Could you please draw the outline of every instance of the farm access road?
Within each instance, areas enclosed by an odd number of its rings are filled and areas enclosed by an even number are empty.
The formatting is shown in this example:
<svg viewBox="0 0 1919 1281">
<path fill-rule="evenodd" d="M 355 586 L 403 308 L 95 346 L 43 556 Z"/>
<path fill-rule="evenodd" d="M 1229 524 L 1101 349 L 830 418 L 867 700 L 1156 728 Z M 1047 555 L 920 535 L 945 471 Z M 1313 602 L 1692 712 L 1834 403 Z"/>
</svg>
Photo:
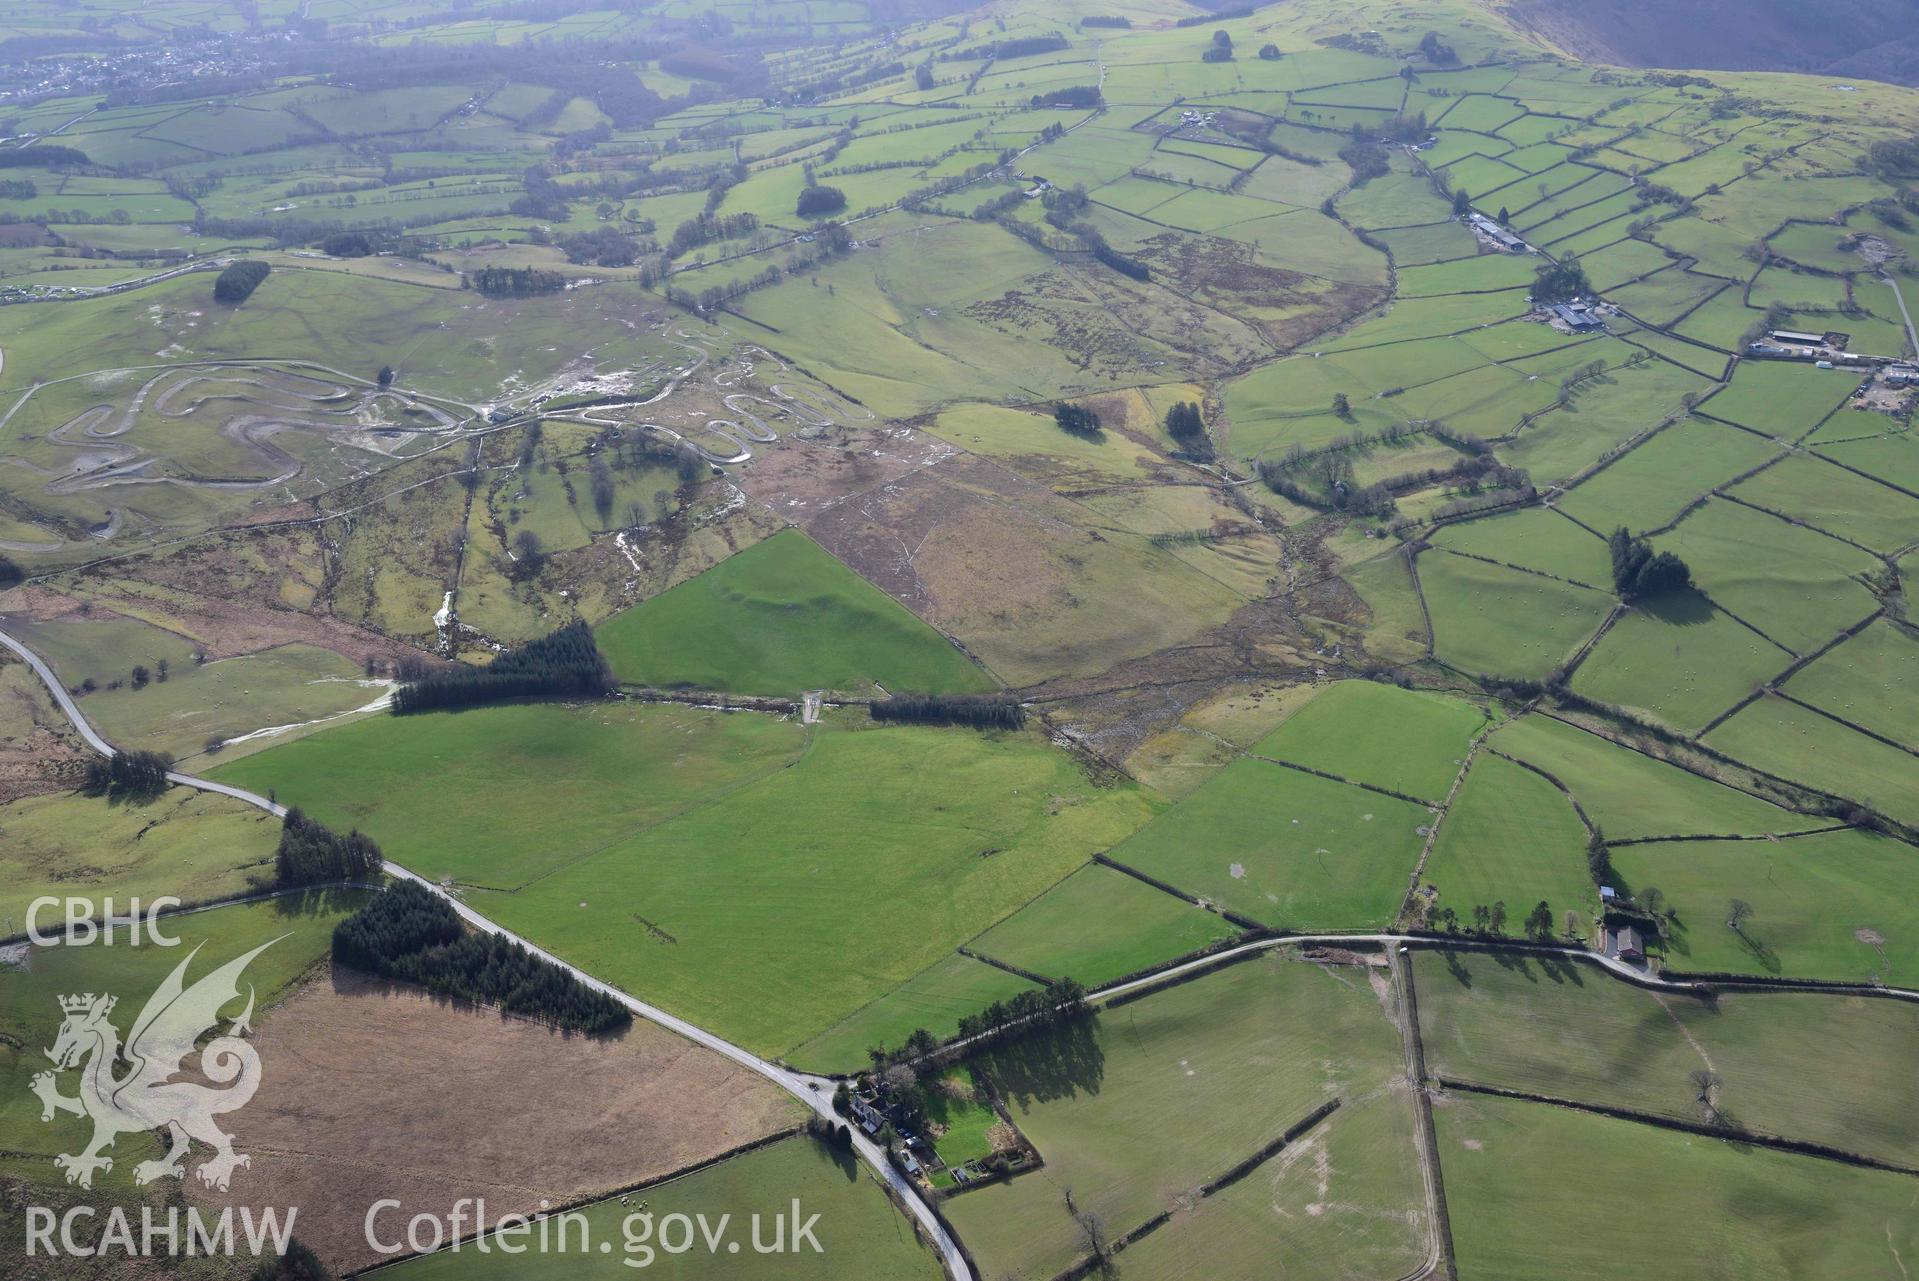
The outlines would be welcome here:
<svg viewBox="0 0 1919 1281">
<path fill-rule="evenodd" d="M 1516 951 L 1590 962 L 1631 983 L 1649 988 L 1699 995 L 1714 986 L 1690 980 L 1674 980 L 1576 946 L 1512 940 L 1444 939 L 1389 932 L 1281 936 L 1254 940 L 1088 993 L 1088 1003 L 1099 1004 L 1156 987 L 1251 954 L 1280 947 L 1378 945 L 1397 963 L 1397 948 L 1445 946 L 1476 950 Z M 780 1086 L 823 1118 L 839 1122 L 831 1103 L 835 1078 L 799 1072 L 756 1055 L 714 1033 L 606 983 L 481 914 L 435 883 L 388 859 L 383 870 L 444 898 L 473 928 L 508 939 L 642 1017 L 755 1072 Z M 976 1281 L 964 1252 L 929 1204 L 865 1134 L 853 1128 L 855 1150 L 924 1229 L 953 1281 Z M 19 640 L 0 630 L 0 645 L 21 657 L 37 675 L 82 739 L 99 754 L 111 757 L 118 751 L 94 729 L 47 662 Z M 169 772 L 169 782 L 239 800 L 282 818 L 287 808 L 251 791 L 181 773 Z M 1798 989 L 1843 996 L 1867 988 L 1881 995 L 1919 1002 L 1919 990 L 1861 984 L 1851 989 L 1808 983 Z M 1794 988 L 1793 980 L 1763 980 L 1754 986 Z M 947 1047 L 968 1045 L 964 1039 Z"/>
</svg>

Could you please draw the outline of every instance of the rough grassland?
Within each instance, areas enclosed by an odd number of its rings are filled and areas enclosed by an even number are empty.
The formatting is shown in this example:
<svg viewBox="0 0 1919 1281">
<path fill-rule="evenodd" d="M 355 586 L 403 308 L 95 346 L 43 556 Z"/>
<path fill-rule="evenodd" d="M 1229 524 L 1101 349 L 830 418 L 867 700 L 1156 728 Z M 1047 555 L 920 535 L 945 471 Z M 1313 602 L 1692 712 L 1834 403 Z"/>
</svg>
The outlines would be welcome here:
<svg viewBox="0 0 1919 1281">
<path fill-rule="evenodd" d="M 1629 888 L 1660 887 L 1675 914 L 1667 963 L 1676 970 L 1777 975 L 1850 981 L 1875 980 L 1909 986 L 1919 983 L 1919 910 L 1909 894 L 1915 850 L 1894 840 L 1853 830 L 1770 841 L 1659 843 L 1614 849 L 1613 864 Z M 1731 899 L 1747 901 L 1755 910 L 1737 933 L 1727 926 Z"/>
<path fill-rule="evenodd" d="M 322 971 L 265 1021 L 254 1041 L 266 1070 L 260 1093 L 233 1123 L 242 1150 L 262 1153 L 222 1202 L 300 1207 L 299 1233 L 337 1272 L 384 1261 L 365 1239 L 366 1209 L 383 1197 L 399 1198 L 412 1213 L 449 1214 L 458 1199 L 485 1187 L 489 1216 L 537 1212 L 541 1198 L 561 1205 L 667 1174 L 796 1124 L 804 1113 L 797 1101 L 757 1074 L 644 1019 L 614 1037 L 583 1037 L 344 970 Z M 500 1144 L 500 1116 L 514 1117 L 511 1145 Z M 605 1143 L 608 1124 L 617 1124 L 623 1142 Z"/>
<path fill-rule="evenodd" d="M 1427 808 L 1262 761 L 1242 758 L 1113 852 L 1114 860 L 1264 924 L 1290 929 L 1345 928 L 1384 924 L 1397 909 L 1422 839 L 1421 828 L 1433 820 Z"/>
<path fill-rule="evenodd" d="M 1919 1248 L 1919 1218 L 1912 1179 L 1759 1148 L 1747 1148 L 1544 1105 L 1482 1097 L 1455 1096 L 1434 1112 L 1459 1272 L 1484 1281 L 1534 1281 L 1543 1276 L 1621 1279 L 1642 1275 L 1644 1261 L 1621 1249 L 1616 1225 L 1631 1222 L 1637 1250 L 1657 1259 L 1662 1273 L 1709 1281 L 1785 1281 L 1789 1278 L 1898 1276 L 1896 1257 L 1911 1258 Z"/>
<path fill-rule="evenodd" d="M 1110 868 L 1095 864 L 1079 871 L 969 944 L 969 950 L 1051 978 L 1070 977 L 1092 987 L 1154 964 L 1192 952 L 1238 932 L 1222 918 Z"/>
<path fill-rule="evenodd" d="M 245 894 L 252 874 L 269 874 L 280 828 L 278 821 L 237 800 L 174 787 L 146 804 L 126 804 L 73 794 L 42 795 L 0 806 L 0 922 L 11 922 L 0 934 L 24 931 L 26 907 L 36 897 L 111 893 L 117 898 L 174 896 L 188 903 Z"/>
<path fill-rule="evenodd" d="M 994 682 L 933 630 L 796 530 L 785 531 L 740 553 L 695 578 L 609 620 L 598 629 L 599 642 L 623 682 L 661 687 L 689 686 L 745 693 L 790 695 L 821 688 L 872 694 L 875 682 L 892 691 L 978 691 L 992 688 Z"/>
<path fill-rule="evenodd" d="M 1273 954 L 1265 954 L 1099 1014 L 1096 1021 L 1023 1041 L 976 1059 L 976 1074 L 991 1083 L 1047 1163 L 1039 1172 L 953 1198 L 944 1208 L 987 1276 L 1050 1276 L 1079 1257 L 1082 1240 L 1063 1202 L 1069 1188 L 1077 1205 L 1101 1217 L 1111 1235 L 1124 1234 L 1247 1157 L 1333 1096 L 1357 1103 L 1399 1072 L 1400 1042 L 1391 1011 L 1357 968 L 1320 969 Z M 1374 1224 L 1374 1231 L 1403 1231 L 1403 1225 Z M 1230 1257 L 1235 1244 L 1216 1243 Z"/>
<path fill-rule="evenodd" d="M 257 946 L 279 938 L 249 966 L 243 980 L 255 990 L 258 1015 L 328 951 L 332 927 L 364 902 L 364 891 L 314 891 L 303 894 L 180 916 L 162 924 L 166 933 L 181 940 L 180 947 L 106 946 L 35 948 L 22 969 L 0 971 L 0 1148 L 10 1160 L 6 1172 L 57 1185 L 63 1176 L 50 1159 L 58 1153 L 78 1151 L 91 1130 L 87 1122 L 67 1116 L 42 1124 L 39 1099 L 29 1091 L 30 1076 L 49 1067 L 43 1048 L 53 1045 L 62 1017 L 58 997 L 74 993 L 113 993 L 121 999 L 113 1020 L 124 1034 L 156 986 L 199 945 L 201 949 L 185 975 L 187 984 Z M 113 1170 L 97 1177 L 95 1187 L 116 1192 L 131 1188 L 135 1163 L 159 1155 L 162 1147 L 148 1136 L 125 1135 L 116 1143 Z M 223 1013 L 237 1016 L 245 1005 L 245 988 Z M 71 1076 L 63 1084 L 63 1093 L 73 1091 Z"/>
<path fill-rule="evenodd" d="M 1541 899 L 1552 905 L 1556 926 L 1569 908 L 1588 916 L 1598 893 L 1588 878 L 1584 850 L 1586 834 L 1568 800 L 1552 783 L 1530 770 L 1485 752 L 1477 758 L 1445 820 L 1425 870 L 1424 883 L 1438 886 L 1437 908 L 1452 908 L 1464 924 L 1471 921 L 1474 906 L 1506 903 L 1509 930 L 1517 931 L 1519 923 Z"/>
<path fill-rule="evenodd" d="M 906 982 L 1139 827 L 1156 810 L 1156 801 L 1134 785 L 1099 786 L 1037 734 L 982 735 L 971 730 L 901 726 L 883 729 L 819 729 L 801 761 L 625 839 L 518 892 L 473 894 L 476 908 L 601 976 L 764 1054 L 784 1053 Z"/>
<path fill-rule="evenodd" d="M 571 1248 L 513 1255 L 469 1249 L 429 1256 L 403 1265 L 395 1275 L 410 1281 L 433 1281 L 437 1278 L 500 1278 L 504 1281 L 566 1281 L 654 1276 L 714 1281 L 936 1281 L 943 1274 L 937 1259 L 916 1240 L 912 1229 L 869 1173 L 805 1136 L 797 1136 L 639 1193 L 624 1206 L 616 1198 L 585 1208 L 589 1249 L 579 1248 L 577 1228 L 567 1240 Z M 656 1225 L 668 1215 L 703 1216 L 710 1227 L 729 1214 L 728 1239 L 741 1245 L 738 1253 L 700 1248 L 677 1254 L 665 1253 L 653 1233 L 629 1252 L 625 1233 L 642 1200 Z M 763 1243 L 772 1243 L 775 1217 L 789 1217 L 795 1197 L 803 1208 L 800 1219 L 819 1214 L 814 1233 L 821 1251 L 806 1246 L 773 1255 L 752 1251 L 752 1216 L 759 1215 Z M 611 1244 L 611 1252 L 599 1253 L 600 1242 Z M 537 1246 L 537 1234 L 522 1240 Z"/>
<path fill-rule="evenodd" d="M 611 702 L 582 706 L 524 704 L 378 718 L 343 726 L 212 770 L 212 777 L 298 805 L 332 827 L 358 827 L 375 836 L 388 856 L 429 878 L 500 888 L 515 887 L 797 760 L 804 747 L 803 731 L 795 724 L 752 713 L 725 714 L 680 706 Z"/>
<path fill-rule="evenodd" d="M 1436 803 L 1445 798 L 1472 738 L 1487 722 L 1486 712 L 1471 703 L 1421 691 L 1402 690 L 1394 686 L 1357 680 L 1340 682 L 1328 688 L 1252 748 L 1253 754 L 1315 768 L 1356 782 L 1372 784 Z"/>
<path fill-rule="evenodd" d="M 1604 619 L 1609 601 L 1600 592 L 1435 551 L 1419 556 L 1417 570 L 1432 617 L 1437 657 L 1467 672 L 1542 678 L 1564 662 Z"/>
<path fill-rule="evenodd" d="M 1685 834 L 1750 835 L 1796 831 L 1822 825 L 1822 820 L 1797 814 L 1732 788 L 1611 743 L 1597 735 L 1541 714 L 1519 718 L 1499 730 L 1490 742 L 1497 750 L 1542 768 L 1568 787 L 1592 820 L 1612 839 Z"/>
<path fill-rule="evenodd" d="M 1651 992 L 1613 978 L 1597 967 L 1510 954 L 1420 952 L 1415 957 L 1422 1036 L 1429 1072 L 1469 1082 L 1654 1113 L 1697 1124 L 1708 1120 L 1690 1073 L 1708 1069 L 1719 1076 L 1718 1106 L 1741 1125 L 1759 1133 L 1814 1142 L 1906 1165 L 1919 1165 L 1919 1115 L 1912 1108 L 1908 1065 L 1919 1052 L 1919 1022 L 1909 1006 L 1893 1000 L 1797 993 L 1722 993 L 1712 1000 Z M 1848 1069 L 1844 1074 L 1806 1071 L 1838 1045 L 1846 1046 Z"/>
</svg>

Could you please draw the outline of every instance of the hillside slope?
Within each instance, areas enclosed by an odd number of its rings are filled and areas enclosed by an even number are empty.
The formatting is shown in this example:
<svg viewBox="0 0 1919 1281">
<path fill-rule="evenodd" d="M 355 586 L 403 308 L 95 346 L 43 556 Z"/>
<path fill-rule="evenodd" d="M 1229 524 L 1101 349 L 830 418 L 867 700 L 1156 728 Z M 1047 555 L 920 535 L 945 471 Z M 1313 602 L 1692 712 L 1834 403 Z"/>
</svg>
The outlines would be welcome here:
<svg viewBox="0 0 1919 1281">
<path fill-rule="evenodd" d="M 1919 85 L 1919 0 L 1854 0 L 1835 15 L 1834 6 L 1779 0 L 1520 0 L 1500 10 L 1517 28 L 1538 35 L 1581 60 L 1627 66 L 1803 72 Z"/>
</svg>

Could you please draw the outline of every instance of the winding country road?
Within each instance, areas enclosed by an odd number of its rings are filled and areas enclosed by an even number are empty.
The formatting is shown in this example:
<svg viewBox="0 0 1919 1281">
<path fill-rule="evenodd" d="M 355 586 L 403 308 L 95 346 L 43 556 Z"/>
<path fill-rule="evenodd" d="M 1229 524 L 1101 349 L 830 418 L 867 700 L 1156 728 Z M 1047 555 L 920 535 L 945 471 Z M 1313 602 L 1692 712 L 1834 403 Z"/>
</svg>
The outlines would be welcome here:
<svg viewBox="0 0 1919 1281">
<path fill-rule="evenodd" d="M 1253 940 L 1088 993 L 1088 1002 L 1097 1005 L 1259 952 L 1285 947 L 1377 945 L 1398 963 L 1395 948 L 1440 946 L 1465 949 L 1517 951 L 1591 963 L 1626 981 L 1653 989 L 1698 995 L 1728 984 L 1673 979 L 1576 946 L 1505 939 L 1435 938 L 1388 932 L 1280 936 Z M 482 915 L 438 885 L 389 860 L 383 867 L 393 877 L 411 881 L 442 897 L 474 928 L 512 940 L 592 988 L 611 997 L 636 1015 L 672 1031 L 774 1082 L 822 1117 L 837 1121 L 831 1102 L 834 1079 L 795 1071 L 763 1058 L 699 1026 L 602 981 Z M 974 1281 L 974 1274 L 961 1248 L 914 1186 L 894 1168 L 880 1147 L 856 1128 L 852 1130 L 856 1150 L 934 1242 L 953 1281 Z M 92 727 L 48 663 L 20 641 L 0 630 L 0 644 L 28 663 L 86 743 L 101 755 L 112 756 L 117 750 Z M 282 818 L 287 809 L 270 799 L 247 790 L 186 774 L 168 773 L 174 784 L 228 796 Z M 1849 988 L 1803 983 L 1797 989 L 1834 995 L 1862 992 L 1919 1002 L 1919 990 L 1860 983 Z M 1793 989 L 1793 979 L 1754 980 L 1753 986 Z M 963 1039 L 944 1048 L 964 1047 Z"/>
<path fill-rule="evenodd" d="M 389 860 L 383 867 L 393 877 L 411 881 L 444 898 L 463 919 L 479 930 L 512 940 L 592 988 L 613 998 L 636 1015 L 676 1033 L 776 1083 L 822 1117 L 838 1122 L 832 1107 L 833 1081 L 797 1073 L 767 1060 L 669 1012 L 642 1001 L 598 979 L 482 915 L 438 885 Z M 958 1244 L 909 1181 L 896 1170 L 880 1148 L 856 1128 L 852 1131 L 856 1150 L 919 1223 L 938 1250 L 952 1281 L 973 1281 L 973 1272 Z M 117 750 L 94 729 L 46 661 L 18 640 L 0 630 L 0 644 L 23 659 L 47 687 L 54 700 L 87 744 L 103 756 L 114 756 Z M 227 796 L 283 818 L 286 808 L 269 799 L 247 790 L 172 771 L 166 776 L 172 783 Z"/>
</svg>

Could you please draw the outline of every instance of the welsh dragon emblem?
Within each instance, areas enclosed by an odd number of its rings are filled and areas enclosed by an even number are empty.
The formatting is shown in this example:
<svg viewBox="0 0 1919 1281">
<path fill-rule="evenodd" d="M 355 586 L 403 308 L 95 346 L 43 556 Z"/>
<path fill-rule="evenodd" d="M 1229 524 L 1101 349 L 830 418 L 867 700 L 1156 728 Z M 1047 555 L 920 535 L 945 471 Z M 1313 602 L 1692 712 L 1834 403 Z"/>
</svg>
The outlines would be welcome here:
<svg viewBox="0 0 1919 1281">
<path fill-rule="evenodd" d="M 256 1093 L 262 1076 L 258 1054 L 242 1037 L 249 1030 L 255 998 L 249 985 L 245 1010 L 198 1050 L 198 1073 L 214 1085 L 178 1079 L 203 1034 L 218 1027 L 221 1009 L 240 996 L 238 981 L 246 966 L 277 938 L 231 961 L 186 987 L 183 978 L 198 949 L 198 945 L 153 992 L 131 1027 L 124 1044 L 109 1018 L 118 1000 L 111 995 L 67 995 L 59 999 L 65 1017 L 53 1047 L 46 1052 L 56 1069 L 36 1074 L 30 1086 L 43 1103 L 42 1121 L 51 1121 L 58 1111 L 92 1119 L 93 1137 L 82 1152 L 54 1158 L 69 1183 L 90 1189 L 95 1173 L 112 1170 L 111 1148 L 120 1133 L 166 1130 L 171 1147 L 162 1159 L 139 1162 L 133 1174 L 137 1184 L 184 1175 L 184 1160 L 196 1139 L 215 1153 L 197 1167 L 196 1175 L 207 1187 L 226 1191 L 236 1168 L 250 1165 L 250 1157 L 234 1152 L 232 1138 L 215 1125 L 215 1117 L 243 1108 Z M 78 1098 L 59 1094 L 58 1075 L 77 1068 L 80 1072 Z"/>
</svg>

